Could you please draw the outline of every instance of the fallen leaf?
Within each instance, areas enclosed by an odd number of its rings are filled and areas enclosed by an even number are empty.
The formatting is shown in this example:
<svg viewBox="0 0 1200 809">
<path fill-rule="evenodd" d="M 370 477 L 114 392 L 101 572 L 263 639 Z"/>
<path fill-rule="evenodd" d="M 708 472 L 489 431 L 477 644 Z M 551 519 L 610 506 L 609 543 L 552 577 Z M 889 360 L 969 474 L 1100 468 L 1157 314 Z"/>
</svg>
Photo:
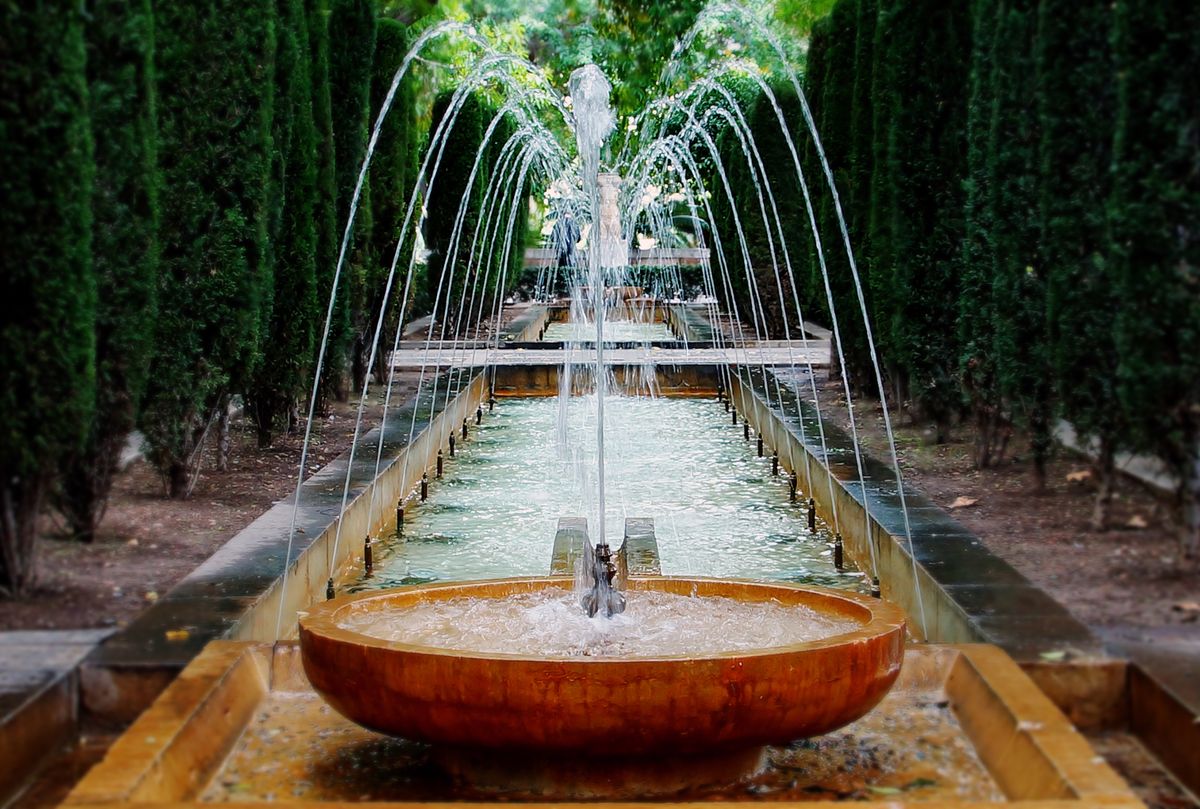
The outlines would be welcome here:
<svg viewBox="0 0 1200 809">
<path fill-rule="evenodd" d="M 1040 658 L 1049 661 L 1062 661 L 1066 656 L 1066 652 L 1059 650 L 1049 651 L 1040 653 Z"/>
<path fill-rule="evenodd" d="M 901 789 L 894 787 L 880 786 L 868 785 L 867 789 L 874 793 L 884 795 L 897 795 L 902 793 Z"/>
<path fill-rule="evenodd" d="M 976 505 L 978 503 L 978 499 L 964 496 L 958 496 L 952 503 L 949 508 L 952 509 L 964 508 Z"/>
<path fill-rule="evenodd" d="M 179 629 L 177 630 L 167 630 L 165 634 L 167 639 L 174 642 L 187 640 L 190 635 L 189 631 L 186 629 Z"/>
<path fill-rule="evenodd" d="M 1066 481 L 1073 483 L 1084 482 L 1090 479 L 1092 476 L 1091 470 L 1080 470 L 1071 472 L 1066 475 Z"/>
<path fill-rule="evenodd" d="M 159 597 L 158 593 L 155 591 L 149 591 L 145 593 L 144 597 L 146 601 L 153 602 L 157 601 Z"/>
<path fill-rule="evenodd" d="M 1126 527 L 1130 529 L 1140 530 L 1148 527 L 1148 521 L 1142 516 L 1135 513 L 1126 523 Z"/>
</svg>

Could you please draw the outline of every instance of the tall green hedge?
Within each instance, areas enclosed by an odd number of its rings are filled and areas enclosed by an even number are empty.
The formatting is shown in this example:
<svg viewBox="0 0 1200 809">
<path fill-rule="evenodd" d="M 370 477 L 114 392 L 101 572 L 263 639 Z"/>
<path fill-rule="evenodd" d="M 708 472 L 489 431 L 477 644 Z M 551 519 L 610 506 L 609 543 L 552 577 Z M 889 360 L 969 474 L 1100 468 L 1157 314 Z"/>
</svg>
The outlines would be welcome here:
<svg viewBox="0 0 1200 809">
<path fill-rule="evenodd" d="M 256 371 L 246 397 L 247 409 L 257 427 L 259 447 L 271 446 L 276 428 L 287 425 L 307 391 L 319 312 L 316 297 L 315 257 L 317 242 L 315 215 L 317 200 L 316 130 L 314 125 L 307 21 L 302 0 L 277 0 L 277 23 L 275 69 L 275 97 L 272 130 L 272 162 L 269 204 L 273 289 L 268 336 L 263 345 L 263 359 Z"/>
<path fill-rule="evenodd" d="M 1113 239 L 1112 282 L 1123 305 L 1117 320 L 1117 345 L 1120 357 L 1118 382 L 1136 447 L 1154 452 L 1168 463 L 1180 481 L 1180 500 L 1183 506 L 1182 541 L 1185 552 L 1200 555 L 1200 230 L 1200 95 L 1196 90 L 1200 69 L 1200 6 L 1186 0 L 1170 0 L 1154 3 L 1120 0 L 1115 5 L 1114 59 L 1118 81 L 1118 100 L 1114 146 L 1115 184 L 1110 206 L 1110 226 Z"/>
<path fill-rule="evenodd" d="M 890 320 L 878 323 L 878 330 L 890 334 L 886 341 L 902 390 L 921 416 L 937 424 L 939 440 L 944 440 L 960 399 L 955 377 L 957 351 L 953 325 L 940 302 L 951 303 L 957 298 L 963 210 L 962 179 L 965 169 L 966 73 L 970 54 L 969 9 L 964 3 L 946 4 L 937 0 L 905 0 L 891 7 L 889 55 L 882 78 L 887 91 L 875 99 L 876 108 L 888 124 L 880 135 L 887 138 L 886 162 L 876 169 L 884 174 L 882 203 L 887 206 L 891 297 Z"/>
<path fill-rule="evenodd" d="M 331 103 L 328 0 L 305 0 L 309 41 L 312 108 L 315 129 L 316 193 L 314 220 L 316 235 L 315 262 L 318 320 L 313 349 L 319 350 L 331 293 L 342 233 L 338 228 L 336 162 Z M 344 365 L 345 335 L 349 335 L 349 316 L 344 294 L 334 308 L 331 335 L 342 340 L 335 339 L 328 352 L 336 361 L 332 363 L 335 373 L 324 370 L 317 392 L 317 409 L 324 413 L 328 399 L 335 397 L 343 379 L 339 372 Z M 314 352 L 313 368 L 317 364 Z"/>
<path fill-rule="evenodd" d="M 154 66 L 154 21 L 150 0 L 131 2 L 96 0 L 90 4 L 91 23 L 87 27 L 89 101 L 92 127 L 99 136 L 95 137 L 92 258 L 97 287 L 95 346 L 96 379 L 95 408 L 87 440 L 79 452 L 70 454 L 63 466 L 58 506 L 73 534 L 89 542 L 101 518 L 123 446 L 134 427 L 153 348 L 158 256 L 158 202 L 157 135 Z"/>
<path fill-rule="evenodd" d="M 271 0 L 217 0 L 201 4 L 167 3 L 157 5 L 160 162 L 162 170 L 160 295 L 154 357 L 142 420 L 151 453 L 172 497 L 186 497 L 199 469 L 203 439 L 233 393 L 246 390 L 260 347 L 260 333 L 271 277 L 267 253 L 267 192 L 271 154 L 271 118 L 273 94 L 274 8 Z"/>
<path fill-rule="evenodd" d="M 1114 456 L 1125 428 L 1116 394 L 1117 357 L 1113 321 L 1118 302 L 1107 272 L 1109 246 L 1106 215 L 1110 184 L 1115 98 L 1110 41 L 1112 14 L 1109 0 L 1041 0 L 1035 54 L 1037 110 L 1041 131 L 1038 200 L 1041 255 L 1047 274 L 1047 317 L 1049 349 L 1061 412 L 1083 437 L 1097 439 L 1102 479 L 1093 525 L 1103 528 L 1115 473 Z"/>
<path fill-rule="evenodd" d="M 466 272 L 466 250 L 458 250 L 453 267 L 447 267 L 453 231 L 461 203 L 468 205 L 462 224 L 463 231 L 469 236 L 479 215 L 487 180 L 485 170 L 480 170 L 472 187 L 468 190 L 467 183 L 487 126 L 494 115 L 476 94 L 470 94 L 465 99 L 446 137 L 444 150 L 426 202 L 425 242 L 430 251 L 427 280 L 430 300 L 436 301 L 438 312 L 444 312 L 448 297 L 460 288 Z M 432 143 L 432 136 L 449 110 L 452 94 L 449 90 L 441 94 L 435 101 L 430 129 L 430 148 L 436 149 L 430 163 L 431 169 L 439 146 Z M 440 301 L 437 292 L 440 284 L 441 288 Z"/>
<path fill-rule="evenodd" d="M 0 139 L 4 144 L 4 170 L 0 172 L 0 189 L 5 205 L 0 221 L 4 268 L 0 275 L 0 406 L 5 414 L 0 435 L 0 595 L 21 595 L 35 583 L 35 542 L 40 508 L 61 459 L 83 447 L 95 400 L 94 373 L 95 284 L 90 257 L 93 189 L 92 146 L 89 126 L 83 11 L 76 2 L 19 2 L 7 0 L 0 15 Z"/>
<path fill-rule="evenodd" d="M 329 20 L 330 87 L 336 169 L 338 242 L 340 248 L 376 112 L 369 107 L 376 24 L 375 0 L 331 0 Z M 366 312 L 369 280 L 375 276 L 376 258 L 371 252 L 372 204 L 370 185 L 367 181 L 361 189 L 350 248 L 347 252 L 338 291 L 338 305 L 346 310 L 335 321 L 338 325 L 349 323 L 349 333 L 334 333 L 327 358 L 327 372 L 335 379 L 344 379 L 348 364 L 351 384 L 360 389 L 366 373 L 364 335 L 369 317 Z"/>
<path fill-rule="evenodd" d="M 398 87 L 388 116 L 380 133 L 370 171 L 370 183 L 372 191 L 372 228 L 370 253 L 378 260 L 367 283 L 366 309 L 368 337 L 372 336 L 385 295 L 389 302 L 382 335 L 386 335 L 388 344 L 397 325 L 404 282 L 412 254 L 416 227 L 421 212 L 415 208 L 396 268 L 393 290 L 387 295 L 386 283 L 400 237 L 418 169 L 411 141 L 416 138 L 415 78 L 410 70 Z M 381 110 L 395 74 L 409 49 L 410 37 L 407 28 L 396 20 L 381 18 L 377 24 L 370 101 L 370 108 L 375 116 Z M 381 346 L 376 355 L 375 374 L 381 377 L 385 371 L 388 346 Z"/>
<path fill-rule="evenodd" d="M 972 54 L 968 77 L 966 130 L 967 158 L 965 173 L 964 226 L 959 298 L 956 305 L 957 337 L 959 343 L 958 374 L 966 405 L 976 429 L 974 461 L 977 468 L 987 468 L 996 459 L 1006 443 L 1007 420 L 997 381 L 993 334 L 991 187 L 988 163 L 993 101 L 996 72 L 992 69 L 996 44 L 995 34 L 999 0 L 972 0 Z"/>
<path fill-rule="evenodd" d="M 1053 387 L 1046 319 L 1047 266 L 1040 252 L 1040 231 L 1038 217 L 1038 182 L 1040 131 L 1035 89 L 1034 40 L 1037 29 L 1037 0 L 1002 0 L 996 20 L 992 112 L 988 149 L 988 181 L 991 195 L 992 301 L 994 352 L 999 388 L 1019 424 L 1028 430 L 1036 487 L 1045 485 L 1045 466 L 1052 445 Z"/>
</svg>

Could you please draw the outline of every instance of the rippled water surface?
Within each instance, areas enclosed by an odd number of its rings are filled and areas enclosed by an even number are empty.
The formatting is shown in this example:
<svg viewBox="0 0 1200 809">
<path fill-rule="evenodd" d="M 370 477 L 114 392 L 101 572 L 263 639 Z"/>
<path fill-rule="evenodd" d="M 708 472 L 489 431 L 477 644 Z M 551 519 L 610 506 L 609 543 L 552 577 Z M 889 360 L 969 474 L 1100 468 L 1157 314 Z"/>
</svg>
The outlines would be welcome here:
<svg viewBox="0 0 1200 809">
<path fill-rule="evenodd" d="M 820 613 L 804 605 L 786 605 L 775 602 L 747 602 L 721 597 L 698 598 L 655 591 L 628 591 L 626 611 L 615 616 L 590 618 L 580 609 L 577 594 L 556 589 L 497 598 L 460 598 L 422 603 L 390 610 L 365 610 L 347 615 L 340 624 L 347 629 L 381 639 L 449 649 L 568 658 L 586 656 L 656 657 L 680 655 L 701 655 L 779 647 L 829 637 L 851 631 L 860 625 L 851 619 Z"/>
<path fill-rule="evenodd" d="M 608 488 L 606 530 L 611 545 L 621 544 L 625 517 L 653 517 L 663 574 L 761 578 L 858 588 L 863 578 L 855 571 L 837 572 L 832 565 L 831 537 L 820 522 L 816 534 L 809 534 L 802 507 L 790 503 L 786 477 L 772 477 L 770 458 L 760 458 L 716 400 L 609 397 L 606 406 Z M 429 582 L 548 574 L 558 518 L 590 514 L 594 489 L 593 400 L 580 396 L 569 400 L 569 426 L 563 435 L 558 428 L 559 399 L 502 399 L 452 459 L 447 458 L 445 480 L 431 480 L 429 501 L 409 506 L 402 537 L 387 540 L 377 555 L 376 575 L 350 587 L 354 590 Z"/>
</svg>

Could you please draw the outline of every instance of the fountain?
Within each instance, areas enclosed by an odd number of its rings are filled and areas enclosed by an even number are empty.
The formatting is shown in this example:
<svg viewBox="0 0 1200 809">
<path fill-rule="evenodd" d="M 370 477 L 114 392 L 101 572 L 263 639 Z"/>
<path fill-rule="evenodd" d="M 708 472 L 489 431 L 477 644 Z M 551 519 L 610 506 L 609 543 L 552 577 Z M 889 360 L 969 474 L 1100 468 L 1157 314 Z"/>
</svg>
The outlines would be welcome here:
<svg viewBox="0 0 1200 809">
<path fill-rule="evenodd" d="M 253 580 L 266 559 L 286 571 L 260 598 L 222 598 L 222 609 L 245 609 L 229 639 L 210 642 L 72 793 L 69 806 L 278 802 L 301 809 L 368 801 L 388 805 L 502 799 L 881 800 L 890 805 L 976 806 L 1001 799 L 1129 807 L 1139 804 L 1058 710 L 1003 651 L 984 644 L 905 646 L 909 622 L 897 604 L 866 594 L 736 576 L 791 577 L 841 586 L 878 582 L 877 552 L 889 574 L 912 561 L 913 634 L 980 640 L 957 630 L 960 610 L 942 598 L 926 620 L 898 465 L 896 489 L 904 530 L 873 523 L 866 499 L 858 511 L 845 491 L 866 485 L 856 440 L 846 447 L 816 419 L 810 444 L 797 389 L 814 378 L 784 319 L 784 345 L 771 355 L 756 344 L 771 340 L 762 314 L 773 279 L 780 310 L 804 320 L 783 298 L 793 274 L 767 174 L 740 111 L 724 109 L 711 74 L 650 105 L 633 153 L 600 168 L 603 142 L 613 128 L 606 78 L 592 65 L 574 74 L 569 105 L 534 70 L 514 78 L 526 61 L 493 51 L 482 37 L 458 23 L 442 23 L 421 34 L 397 74 L 377 120 L 367 162 L 399 81 L 427 41 L 458 33 L 481 48 L 430 141 L 417 186 L 433 188 L 449 129 L 466 94 L 490 83 L 519 125 L 505 144 L 489 144 L 501 115 L 491 121 L 466 186 L 471 188 L 482 156 L 499 152 L 473 233 L 464 235 L 466 196 L 455 223 L 452 254 L 466 242 L 468 278 L 438 284 L 431 327 L 420 354 L 421 383 L 401 426 L 387 423 L 391 374 L 373 458 L 358 456 L 362 408 L 348 453 L 309 479 L 303 454 L 296 497 L 267 515 L 271 531 L 291 521 L 284 539 L 271 546 L 255 536 Z M 530 448 L 543 451 L 554 426 L 527 417 L 550 409 L 506 397 L 552 393 L 556 385 L 506 371 L 499 344 L 504 282 L 481 257 L 510 254 L 512 216 L 530 170 L 570 190 L 564 209 L 593 224 L 584 263 L 572 264 L 573 297 L 596 342 L 571 338 L 558 407 L 579 414 L 596 443 L 535 463 L 548 478 L 522 478 L 522 494 L 586 478 L 584 503 L 542 498 L 553 507 L 580 542 L 576 575 L 430 583 L 428 579 L 515 575 L 547 557 L 523 502 L 490 478 L 458 490 L 475 502 L 445 505 L 437 520 L 469 510 L 491 545 L 465 565 L 451 537 L 413 545 L 445 567 L 389 577 L 387 543 L 377 546 L 371 585 L 357 577 L 363 566 L 342 533 L 366 532 L 368 548 L 396 522 L 419 527 L 451 482 L 425 474 L 450 436 L 447 479 L 482 455 L 492 425 L 513 418 Z M 722 251 L 718 229 L 695 228 L 712 360 L 706 375 L 652 362 L 617 373 L 605 361 L 614 301 L 639 215 L 662 245 L 670 226 L 652 200 L 674 196 L 694 221 L 712 221 L 712 198 L 733 194 L 707 124 L 724 119 L 755 169 L 751 189 L 781 256 L 755 280 L 740 221 L 735 242 Z M 606 508 L 606 459 L 616 513 L 655 506 L 683 525 L 661 566 L 680 575 L 616 575 Z M 617 398 L 605 419 L 606 389 L 648 378 L 693 398 L 672 414 L 676 430 L 645 422 L 605 450 L 604 431 L 650 400 Z M 756 517 L 772 509 L 762 491 L 769 485 L 793 527 L 773 533 L 732 508 L 729 492 L 757 485 Z M 655 498 L 646 482 L 655 469 L 628 447 L 670 446 L 670 461 L 703 478 L 674 475 L 671 496 Z M 394 275 L 419 199 L 411 198 L 386 284 L 406 318 L 414 267 Z M 578 138 L 577 164 L 534 115 L 536 103 L 564 116 Z M 779 117 L 804 195 L 824 282 L 829 276 L 791 132 Z M 687 432 L 716 434 L 718 421 L 727 454 L 681 449 Z M 582 357 L 595 394 L 572 397 L 569 362 Z M 746 268 L 745 321 L 731 292 L 738 247 Z M 828 483 L 829 495 L 803 531 L 800 504 Z M 485 318 L 486 300 L 493 300 L 491 346 L 462 327 Z M 367 166 L 363 163 L 336 272 L 341 271 Z M 707 189 L 697 160 L 710 158 L 721 187 Z M 743 21 L 737 6 L 717 2 L 704 13 Z M 892 575 L 883 592 L 907 600 L 909 585 Z M 512 349 L 544 326 L 545 313 L 530 328 L 516 329 Z M 386 296 L 376 322 L 371 367 L 386 320 Z M 790 472 L 790 497 L 767 471 Z M 283 618 L 299 607 L 298 642 Z M 433 494 L 404 517 L 407 496 Z M 750 425 L 766 445 L 753 458 Z M 391 350 L 393 372 L 403 329 L 397 328 Z M 862 575 L 842 572 L 842 562 L 862 564 Z M 417 586 L 369 590 L 379 582 Z M 836 314 L 831 343 L 841 353 Z M 691 575 L 729 571 L 726 580 Z M 684 288 L 673 276 L 659 290 Z M 511 458 L 496 474 L 513 477 Z M 639 497 L 622 499 L 624 483 Z"/>
<path fill-rule="evenodd" d="M 904 656 L 905 618 L 898 608 L 876 598 L 812 587 L 702 578 L 630 577 L 623 593 L 614 586 L 616 563 L 605 533 L 605 320 L 611 302 L 606 278 L 629 263 L 618 210 L 619 176 L 600 172 L 602 145 L 614 127 L 607 79 L 594 64 L 575 70 L 570 81 L 582 185 L 592 223 L 586 277 L 594 326 L 596 543 L 586 542 L 573 601 L 586 618 L 539 627 L 558 640 L 593 633 L 601 640 L 563 650 L 547 640 L 520 648 L 522 621 L 552 622 L 551 610 L 575 584 L 564 578 L 509 579 L 467 584 L 437 584 L 335 598 L 300 614 L 300 646 L 305 671 L 314 688 L 341 714 L 369 729 L 434 745 L 435 756 L 450 773 L 478 789 L 529 792 L 566 799 L 647 796 L 737 782 L 762 768 L 765 747 L 828 732 L 860 718 L 881 700 L 898 677 Z M 704 645 L 658 648 L 652 631 L 614 645 L 613 626 L 647 629 L 667 609 L 677 613 L 657 635 L 681 635 L 683 626 L 714 636 Z M 751 615 L 793 630 L 758 639 L 747 633 Z M 404 630 L 405 623 L 437 606 L 430 634 Z M 514 614 L 512 600 L 534 599 Z M 465 622 L 476 628 L 474 635 L 460 631 Z"/>
</svg>

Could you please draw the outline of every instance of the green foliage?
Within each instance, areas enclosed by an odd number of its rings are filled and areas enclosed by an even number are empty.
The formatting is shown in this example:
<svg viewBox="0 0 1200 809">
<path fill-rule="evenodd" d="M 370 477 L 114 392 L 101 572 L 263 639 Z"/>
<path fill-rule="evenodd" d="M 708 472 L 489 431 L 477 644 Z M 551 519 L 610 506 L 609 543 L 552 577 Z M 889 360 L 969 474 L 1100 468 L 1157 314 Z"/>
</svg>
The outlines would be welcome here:
<svg viewBox="0 0 1200 809">
<path fill-rule="evenodd" d="M 704 0 L 660 0 L 651 4 L 638 0 L 608 0 L 600 5 L 602 13 L 596 26 L 599 39 L 592 57 L 605 71 L 613 85 L 612 104 L 619 115 L 629 115 L 641 109 L 657 83 L 678 39 L 686 33 L 705 4 Z"/>
<path fill-rule="evenodd" d="M 992 298 L 992 212 L 988 160 L 995 78 L 996 17 L 1000 0 L 973 0 L 971 7 L 972 23 L 972 54 L 969 72 L 966 130 L 967 156 L 964 208 L 964 233 L 960 279 L 960 293 L 957 303 L 957 335 L 959 343 L 959 380 L 977 429 L 975 463 L 980 469 L 989 466 L 1003 439 L 1006 420 L 998 385 L 994 352 L 994 318 Z"/>
<path fill-rule="evenodd" d="M 1111 3 L 1106 0 L 1041 0 L 1036 50 L 1037 104 L 1041 132 L 1038 199 L 1041 253 L 1047 276 L 1047 316 L 1049 347 L 1062 413 L 1082 436 L 1099 438 L 1110 461 L 1122 428 L 1115 387 L 1117 360 L 1113 323 L 1118 308 L 1115 289 L 1107 275 L 1108 243 L 1106 204 L 1110 189 L 1111 149 L 1115 108 L 1110 47 Z"/>
<path fill-rule="evenodd" d="M 486 170 L 478 171 L 473 185 L 468 189 L 468 181 L 487 126 L 493 116 L 476 94 L 469 94 L 465 97 L 442 142 L 434 144 L 433 139 L 440 123 L 449 111 L 453 93 L 448 91 L 439 96 L 435 103 L 430 131 L 430 148 L 435 149 L 429 163 L 431 174 L 440 150 L 441 157 L 431 181 L 426 203 L 425 243 L 430 251 L 427 280 L 429 297 L 441 311 L 445 308 L 448 297 L 467 272 L 467 250 L 457 250 L 453 267 L 446 266 L 450 258 L 452 235 L 461 205 L 466 205 L 462 229 L 469 239 L 480 212 L 487 183 Z"/>
<path fill-rule="evenodd" d="M 1014 418 L 1029 431 L 1036 483 L 1044 484 L 1045 465 L 1051 445 L 1052 398 L 1051 369 L 1046 323 L 1046 265 L 1039 251 L 1038 180 L 1040 132 L 1037 111 L 1033 45 L 1037 27 L 1036 0 L 1003 0 L 999 7 L 995 30 L 993 101 L 988 147 L 988 180 L 991 196 L 992 302 L 996 370 L 1000 391 L 1013 410 Z"/>
<path fill-rule="evenodd" d="M 92 147 L 87 110 L 86 60 L 82 16 L 78 3 L 47 0 L 35 3 L 6 1 L 0 14 L 0 139 L 4 144 L 5 167 L 0 180 L 5 209 L 0 221 L 0 240 L 4 253 L 4 270 L 0 275 L 0 347 L 0 402 L 5 416 L 0 434 L 0 594 L 19 595 L 35 584 L 34 546 L 41 503 L 60 460 L 83 447 L 95 400 L 94 369 L 95 286 L 90 255 L 93 187 Z"/>
<path fill-rule="evenodd" d="M 342 235 L 338 227 L 337 204 L 337 181 L 331 98 L 329 55 L 328 0 L 305 0 L 309 45 L 313 119 L 315 132 L 316 192 L 314 219 L 316 234 L 315 261 L 317 310 L 319 319 L 314 341 L 314 350 L 319 351 Z M 333 340 L 326 355 L 333 358 L 333 373 L 326 366 L 317 390 L 318 408 L 324 412 L 326 400 L 337 395 L 338 387 L 343 381 L 342 369 L 346 351 L 345 336 L 349 334 L 349 309 L 343 293 L 333 309 L 330 331 Z M 313 368 L 317 364 L 314 351 Z"/>
<path fill-rule="evenodd" d="M 1200 229 L 1200 95 L 1196 91 L 1196 77 L 1200 75 L 1200 49 L 1196 45 L 1200 24 L 1200 5 L 1185 0 L 1151 3 L 1118 0 L 1115 6 L 1114 58 L 1119 85 L 1114 150 L 1115 178 L 1110 210 L 1113 254 L 1110 277 L 1123 304 L 1115 335 L 1120 356 L 1118 384 L 1138 447 L 1154 451 L 1179 474 L 1184 512 L 1184 549 L 1194 555 L 1200 552 Z"/>
<path fill-rule="evenodd" d="M 340 248 L 374 120 L 374 111 L 369 108 L 376 21 L 374 0 L 332 0 L 329 17 L 330 89 L 336 167 L 338 242 Z M 360 389 L 366 374 L 364 333 L 369 319 L 367 312 L 370 279 L 374 277 L 377 260 L 370 250 L 373 227 L 370 183 L 365 181 L 360 193 L 352 236 L 341 273 L 337 305 L 345 311 L 336 316 L 335 325 L 349 324 L 349 332 L 332 333 L 327 358 L 327 372 L 335 380 L 344 380 L 348 359 L 352 367 L 351 378 L 355 389 Z M 344 381 L 335 386 L 344 391 Z"/>
<path fill-rule="evenodd" d="M 257 426 L 259 446 L 270 446 L 279 423 L 287 423 L 307 390 L 318 314 L 315 273 L 317 182 L 317 166 L 313 159 L 316 144 L 306 15 L 302 0 L 277 0 L 277 16 L 270 194 L 270 241 L 272 249 L 273 286 L 268 335 L 263 344 L 263 355 L 246 396 L 247 410 Z"/>
<path fill-rule="evenodd" d="M 271 276 L 267 250 L 267 191 L 271 154 L 270 128 L 273 91 L 274 9 L 270 0 L 223 0 L 204 4 L 161 4 L 157 7 L 160 162 L 162 169 L 160 286 L 156 346 L 142 419 L 152 459 L 164 476 L 171 496 L 186 496 L 198 470 L 203 438 L 233 392 L 245 390 L 256 360 Z"/>
<path fill-rule="evenodd" d="M 103 135 L 95 139 L 92 258 L 98 293 L 95 338 L 96 387 L 95 410 L 86 444 L 64 462 L 58 504 L 73 534 L 89 542 L 103 512 L 124 441 L 134 427 L 153 348 L 158 256 L 158 206 L 157 131 L 155 101 L 153 10 L 149 1 L 94 0 L 90 8 L 91 22 L 87 30 L 89 100 L 92 130 Z"/>
<path fill-rule="evenodd" d="M 416 141 L 415 78 L 410 71 L 398 87 L 388 116 L 385 120 L 377 143 L 369 174 L 373 206 L 371 245 L 369 252 L 378 259 L 368 284 L 368 337 L 372 336 L 386 292 L 387 279 L 399 240 L 418 171 Z M 381 110 L 395 75 L 409 49 L 410 37 L 404 25 L 394 20 L 382 19 L 377 24 L 370 106 L 373 111 Z M 401 295 L 414 246 L 414 235 L 420 214 L 419 206 L 414 210 L 396 268 L 383 335 L 391 335 L 396 327 Z M 376 374 L 383 374 L 386 345 L 378 350 Z"/>
</svg>

